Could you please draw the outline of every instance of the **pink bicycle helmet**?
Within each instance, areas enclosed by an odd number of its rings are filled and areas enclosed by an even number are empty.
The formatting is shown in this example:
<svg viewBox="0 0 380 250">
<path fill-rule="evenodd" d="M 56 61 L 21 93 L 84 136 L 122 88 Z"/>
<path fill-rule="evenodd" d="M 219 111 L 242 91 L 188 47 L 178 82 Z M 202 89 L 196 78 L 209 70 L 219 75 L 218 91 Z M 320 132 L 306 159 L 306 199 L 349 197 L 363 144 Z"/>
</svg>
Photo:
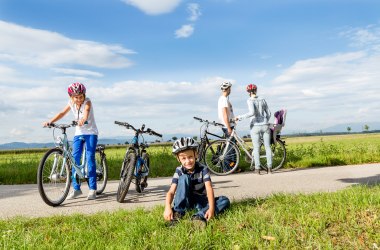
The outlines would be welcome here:
<svg viewBox="0 0 380 250">
<path fill-rule="evenodd" d="M 70 97 L 74 95 L 84 94 L 86 93 L 86 89 L 84 85 L 82 83 L 76 82 L 77 83 L 73 83 L 69 85 L 68 89 L 68 93 Z"/>
<path fill-rule="evenodd" d="M 248 84 L 246 90 L 247 88 L 247 92 L 255 92 L 257 90 L 257 86 L 254 84 Z"/>
</svg>

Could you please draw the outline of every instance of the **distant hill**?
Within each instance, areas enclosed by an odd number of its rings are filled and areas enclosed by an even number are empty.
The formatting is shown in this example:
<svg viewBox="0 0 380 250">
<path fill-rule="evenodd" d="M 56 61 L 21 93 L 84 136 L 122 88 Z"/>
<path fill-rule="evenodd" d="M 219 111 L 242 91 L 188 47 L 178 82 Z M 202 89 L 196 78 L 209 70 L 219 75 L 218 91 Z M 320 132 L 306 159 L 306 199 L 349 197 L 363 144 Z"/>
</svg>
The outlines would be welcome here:
<svg viewBox="0 0 380 250">
<path fill-rule="evenodd" d="M 325 133 L 329 134 L 334 133 L 343 133 L 347 132 L 347 127 L 351 127 L 351 133 L 361 133 L 364 129 L 364 125 L 369 125 L 369 131 L 380 131 L 380 122 L 368 122 L 366 123 L 354 123 L 340 124 L 325 128 L 318 131 L 307 132 L 303 133 L 289 133 L 289 135 L 296 134 L 298 135 L 303 134 L 309 134 L 307 135 Z M 49 148 L 53 147 L 55 144 L 50 142 L 46 143 L 34 143 L 14 142 L 9 143 L 0 144 L 0 150 L 22 149 Z M 114 145 L 122 145 L 126 143 L 131 141 L 132 136 L 117 136 L 119 137 L 107 138 L 103 138 L 99 139 L 98 144 Z M 172 141 L 173 136 L 178 138 L 185 136 L 193 137 L 194 135 L 184 134 L 171 134 L 169 135 L 164 135 L 162 140 L 163 142 Z M 144 135 L 145 141 L 150 142 L 154 142 L 159 138 L 152 136 Z M 239 131 L 239 135 L 244 135 L 249 134 L 249 131 Z M 196 135 L 199 140 L 199 134 Z"/>
<path fill-rule="evenodd" d="M 24 149 L 48 148 L 54 147 L 55 145 L 56 144 L 50 142 L 48 143 L 32 143 L 16 142 L 12 142 L 10 143 L 0 144 L 0 150 Z M 131 136 L 122 137 L 124 136 L 118 136 L 120 137 L 99 139 L 97 144 L 116 145 L 122 145 L 126 143 L 127 142 L 129 143 L 133 137 Z M 164 142 L 172 140 L 173 136 L 178 138 L 184 136 L 188 136 L 193 137 L 192 135 L 180 134 L 176 135 L 165 135 L 164 134 L 163 139 L 159 140 Z M 145 141 L 149 142 L 153 142 L 160 138 L 154 136 L 144 135 L 144 137 Z"/>
<path fill-rule="evenodd" d="M 380 130 L 380 122 L 368 122 L 366 123 L 354 123 L 340 124 L 332 126 L 327 128 L 321 129 L 323 133 L 340 132 L 347 132 L 347 127 L 351 127 L 351 132 L 363 132 L 364 130 L 364 126 L 367 125 L 369 126 L 369 131 L 376 130 Z M 318 131 L 316 132 L 321 132 L 319 131 Z"/>
<path fill-rule="evenodd" d="M 54 143 L 31 143 L 17 142 L 14 142 L 10 143 L 0 144 L 0 150 L 19 149 L 23 149 L 40 148 L 49 148 L 54 146 Z"/>
</svg>

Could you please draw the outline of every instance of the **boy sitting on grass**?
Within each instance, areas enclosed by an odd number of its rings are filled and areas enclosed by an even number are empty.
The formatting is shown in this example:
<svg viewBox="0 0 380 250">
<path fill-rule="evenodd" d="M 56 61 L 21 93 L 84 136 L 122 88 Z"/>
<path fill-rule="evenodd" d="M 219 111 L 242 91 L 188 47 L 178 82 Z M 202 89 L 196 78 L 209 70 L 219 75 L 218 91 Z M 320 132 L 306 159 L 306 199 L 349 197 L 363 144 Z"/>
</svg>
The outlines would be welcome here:
<svg viewBox="0 0 380 250">
<path fill-rule="evenodd" d="M 217 214 L 222 212 L 229 207 L 230 203 L 229 199 L 224 196 L 216 197 L 215 199 L 209 170 L 207 167 L 201 164 L 196 160 L 198 144 L 191 138 L 182 137 L 174 142 L 172 152 L 181 164 L 175 171 L 169 191 L 167 192 L 165 205 L 164 218 L 165 220 L 170 221 L 170 225 L 175 225 L 184 215 L 187 210 L 196 209 L 197 213 L 192 216 L 191 220 L 202 227 L 206 226 L 207 222 Z M 174 208 L 170 207 L 174 199 Z"/>
</svg>

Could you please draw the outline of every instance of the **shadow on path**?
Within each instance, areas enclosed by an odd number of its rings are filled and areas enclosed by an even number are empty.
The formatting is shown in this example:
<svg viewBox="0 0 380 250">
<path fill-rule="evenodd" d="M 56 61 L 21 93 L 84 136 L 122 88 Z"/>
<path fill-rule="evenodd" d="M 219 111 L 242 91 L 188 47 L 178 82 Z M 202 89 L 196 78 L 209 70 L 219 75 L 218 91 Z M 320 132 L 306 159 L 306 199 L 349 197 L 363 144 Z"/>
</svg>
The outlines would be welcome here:
<svg viewBox="0 0 380 250">
<path fill-rule="evenodd" d="M 377 174 L 379 175 L 365 177 L 353 178 L 347 178 L 339 179 L 337 180 L 346 183 L 360 184 L 372 186 L 373 185 L 379 185 L 380 183 L 380 174 Z"/>
</svg>

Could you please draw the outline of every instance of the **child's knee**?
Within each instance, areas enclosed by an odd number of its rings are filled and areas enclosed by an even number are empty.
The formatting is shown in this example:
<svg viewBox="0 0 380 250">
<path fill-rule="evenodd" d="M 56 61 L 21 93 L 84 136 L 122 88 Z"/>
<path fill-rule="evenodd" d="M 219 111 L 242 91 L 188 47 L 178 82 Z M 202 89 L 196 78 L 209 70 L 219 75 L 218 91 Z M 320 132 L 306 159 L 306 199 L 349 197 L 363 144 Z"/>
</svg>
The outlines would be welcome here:
<svg viewBox="0 0 380 250">
<path fill-rule="evenodd" d="M 229 207 L 230 205 L 230 201 L 228 197 L 224 196 L 219 196 L 218 198 L 218 202 L 222 204 L 226 207 Z"/>
</svg>

